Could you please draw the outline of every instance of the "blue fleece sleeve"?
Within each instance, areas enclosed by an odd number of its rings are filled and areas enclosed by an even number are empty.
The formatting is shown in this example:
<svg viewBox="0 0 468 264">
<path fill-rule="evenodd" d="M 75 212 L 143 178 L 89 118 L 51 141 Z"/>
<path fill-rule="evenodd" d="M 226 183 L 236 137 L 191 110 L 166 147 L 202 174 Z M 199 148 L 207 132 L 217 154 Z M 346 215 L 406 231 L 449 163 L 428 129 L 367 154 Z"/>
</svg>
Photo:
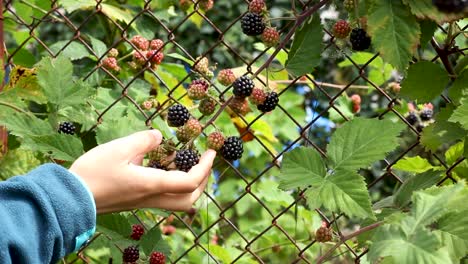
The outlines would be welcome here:
<svg viewBox="0 0 468 264">
<path fill-rule="evenodd" d="M 54 164 L 47 164 L 39 167 L 24 176 L 17 176 L 0 183 L 0 263 L 55 263 L 62 257 L 78 248 L 94 233 L 96 222 L 96 212 L 94 200 L 89 190 L 81 179 L 64 168 Z"/>
</svg>

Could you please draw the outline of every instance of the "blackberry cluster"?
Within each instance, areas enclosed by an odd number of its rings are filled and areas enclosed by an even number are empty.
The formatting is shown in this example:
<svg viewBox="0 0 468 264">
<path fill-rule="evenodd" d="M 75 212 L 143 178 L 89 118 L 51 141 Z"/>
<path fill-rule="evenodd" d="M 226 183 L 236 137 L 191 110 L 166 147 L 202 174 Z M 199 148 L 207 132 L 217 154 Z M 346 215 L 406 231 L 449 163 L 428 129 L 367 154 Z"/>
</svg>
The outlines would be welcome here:
<svg viewBox="0 0 468 264">
<path fill-rule="evenodd" d="M 131 263 L 137 261 L 139 258 L 139 250 L 137 247 L 133 246 L 128 246 L 130 247 L 125 248 L 123 254 L 123 261 Z"/>
<path fill-rule="evenodd" d="M 265 29 L 267 27 L 266 26 L 263 20 L 262 16 L 256 13 L 247 13 L 241 20 L 241 26 L 243 33 L 250 36 L 254 36 L 261 35 Z"/>
<path fill-rule="evenodd" d="M 432 119 L 433 114 L 433 110 L 428 108 L 424 108 L 426 109 L 421 110 L 420 115 L 421 120 L 424 121 L 428 121 Z"/>
<path fill-rule="evenodd" d="M 237 97 L 246 98 L 244 97 L 250 96 L 254 88 L 254 83 L 249 77 L 245 76 L 240 76 L 242 77 L 237 78 L 233 84 L 234 89 L 233 90 L 234 95 Z"/>
<path fill-rule="evenodd" d="M 195 165 L 199 162 L 199 156 L 197 152 L 193 150 L 189 149 L 187 149 L 183 150 L 177 151 L 176 156 L 174 161 L 177 168 L 178 169 L 182 171 L 187 172 Z"/>
<path fill-rule="evenodd" d="M 446 13 L 455 13 L 464 12 L 468 7 L 468 0 L 433 0 L 433 3 L 437 8 L 439 10 Z"/>
<path fill-rule="evenodd" d="M 187 108 L 182 105 L 178 104 L 171 106 L 168 110 L 167 119 L 169 126 L 178 127 L 182 126 L 183 125 L 189 120 L 190 116 L 190 114 Z"/>
<path fill-rule="evenodd" d="M 61 133 L 72 135 L 74 135 L 76 127 L 75 129 L 75 127 L 72 123 L 68 122 L 62 122 L 64 123 L 60 123 L 59 126 L 58 132 Z"/>
<path fill-rule="evenodd" d="M 257 106 L 258 110 L 259 110 L 263 112 L 269 112 L 275 109 L 279 101 L 279 98 L 277 93 L 275 92 L 271 92 L 267 94 L 265 101 L 261 104 Z"/>
<path fill-rule="evenodd" d="M 352 30 L 350 37 L 350 41 L 352 45 L 352 49 L 356 51 L 361 51 L 365 50 L 369 48 L 371 44 L 371 39 L 367 34 L 367 33 L 364 29 L 360 28 L 356 28 Z"/>
<path fill-rule="evenodd" d="M 140 239 L 144 234 L 144 228 L 143 226 L 139 224 L 136 224 L 132 226 L 132 233 L 130 237 L 134 240 L 140 240 Z"/>
<path fill-rule="evenodd" d="M 236 160 L 241 158 L 243 153 L 243 146 L 242 141 L 239 137 L 233 136 L 226 138 L 222 147 L 221 148 L 221 156 L 227 160 Z"/>
<path fill-rule="evenodd" d="M 405 118 L 407 122 L 411 125 L 413 125 L 417 123 L 418 122 L 418 118 L 414 112 L 412 112 L 408 114 Z"/>
</svg>

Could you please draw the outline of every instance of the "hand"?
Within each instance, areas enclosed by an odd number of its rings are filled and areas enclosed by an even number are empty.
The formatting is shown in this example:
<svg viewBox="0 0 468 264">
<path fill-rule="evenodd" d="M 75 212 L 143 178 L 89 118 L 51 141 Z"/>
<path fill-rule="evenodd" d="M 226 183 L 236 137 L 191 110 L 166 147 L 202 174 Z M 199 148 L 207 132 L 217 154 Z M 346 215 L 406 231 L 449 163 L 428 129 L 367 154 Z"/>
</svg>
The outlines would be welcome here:
<svg viewBox="0 0 468 264">
<path fill-rule="evenodd" d="M 203 192 L 208 180 L 216 152 L 210 149 L 202 155 L 199 164 L 195 165 L 189 172 L 175 171 L 167 171 L 141 166 L 145 154 L 159 146 L 162 140 L 162 134 L 156 130 L 140 131 L 127 137 L 120 138 L 94 148 L 82 156 L 72 164 L 70 171 L 81 177 L 89 187 L 94 197 L 98 213 L 104 213 L 128 210 L 139 208 L 158 208 L 179 211 L 188 210 Z"/>
</svg>

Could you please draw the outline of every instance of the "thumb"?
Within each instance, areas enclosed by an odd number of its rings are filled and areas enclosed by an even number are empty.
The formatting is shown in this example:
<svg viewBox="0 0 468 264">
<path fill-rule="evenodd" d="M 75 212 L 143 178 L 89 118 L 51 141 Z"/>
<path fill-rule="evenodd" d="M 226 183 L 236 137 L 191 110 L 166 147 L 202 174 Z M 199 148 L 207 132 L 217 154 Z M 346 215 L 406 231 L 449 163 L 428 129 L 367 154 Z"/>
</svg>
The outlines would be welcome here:
<svg viewBox="0 0 468 264">
<path fill-rule="evenodd" d="M 161 144 L 162 139 L 162 135 L 159 130 L 148 130 L 144 131 L 141 131 L 122 138 L 116 140 L 111 143 L 115 149 L 117 149 L 127 157 L 131 159 L 139 155 L 143 155 L 153 150 Z"/>
</svg>

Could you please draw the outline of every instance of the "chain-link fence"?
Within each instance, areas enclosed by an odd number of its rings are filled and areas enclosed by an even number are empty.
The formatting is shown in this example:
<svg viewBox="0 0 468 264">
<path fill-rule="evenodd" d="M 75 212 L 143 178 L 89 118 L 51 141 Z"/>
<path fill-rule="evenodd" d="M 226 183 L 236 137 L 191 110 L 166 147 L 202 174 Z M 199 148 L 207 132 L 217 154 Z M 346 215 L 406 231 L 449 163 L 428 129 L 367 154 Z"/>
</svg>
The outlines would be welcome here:
<svg viewBox="0 0 468 264">
<path fill-rule="evenodd" d="M 214 246 L 204 238 L 218 234 L 220 229 L 231 236 L 237 236 L 237 244 L 232 246 L 238 250 L 231 263 L 268 263 L 272 256 L 265 256 L 266 248 L 271 255 L 280 247 L 288 247 L 291 263 L 315 263 L 317 255 L 313 236 L 307 241 L 299 241 L 289 227 L 284 226 L 282 219 L 297 219 L 298 205 L 304 205 L 303 192 L 294 193 L 295 200 L 286 206 L 272 208 L 271 201 L 262 194 L 257 186 L 266 178 L 271 178 L 272 171 L 277 174 L 282 155 L 299 144 L 311 146 L 326 157 L 323 139 L 317 139 L 317 123 L 334 112 L 346 122 L 351 117 L 338 106 L 340 98 L 351 91 L 367 95 L 371 94 L 379 100 L 370 99 L 362 105 L 378 103 L 387 106 L 377 114 L 363 111 L 363 115 L 383 117 L 396 116 L 407 125 L 408 142 L 388 159 L 384 160 L 378 175 L 367 176 L 368 189 L 388 195 L 388 188 L 392 188 L 403 181 L 391 167 L 409 153 L 421 150 L 418 128 L 412 126 L 398 108 L 401 103 L 396 94 L 372 81 L 368 75 L 368 66 L 380 57 L 376 53 L 364 63 L 355 61 L 329 30 L 325 28 L 324 49 L 323 54 L 339 54 L 339 61 L 348 60 L 351 66 L 352 78 L 345 83 L 337 84 L 319 80 L 330 78 L 329 73 L 325 71 L 294 79 L 289 76 L 275 82 L 259 76 L 276 62 L 278 54 L 285 56 L 294 31 L 301 23 L 286 20 L 279 24 L 282 40 L 276 48 L 246 49 L 242 46 L 249 42 L 239 35 L 240 21 L 249 2 L 221 4 L 217 0 L 212 11 L 202 12 L 202 1 L 194 1 L 193 8 L 168 19 L 161 16 L 161 10 L 167 1 L 140 1 L 123 1 L 120 8 L 118 0 L 109 4 L 103 1 L 77 1 L 75 10 L 71 12 L 68 1 L 51 1 L 4 0 L 2 4 L 2 31 L 2 53 L 6 55 L 4 63 L 8 69 L 27 60 L 25 56 L 39 57 L 43 55 L 55 57 L 79 46 L 95 61 L 95 67 L 79 68 L 79 74 L 87 81 L 98 71 L 108 83 L 113 83 L 121 93 L 112 103 L 96 111 L 95 124 L 87 130 L 91 133 L 104 121 L 111 110 L 120 103 L 125 102 L 126 107 L 136 107 L 141 119 L 148 127 L 172 105 L 178 103 L 184 104 L 185 93 L 179 92 L 193 76 L 193 70 L 204 56 L 216 61 L 224 55 L 224 62 L 218 64 L 217 68 L 225 68 L 223 64 L 244 66 L 246 71 L 239 73 L 255 76 L 257 84 L 267 86 L 282 84 L 282 88 L 277 90 L 280 98 L 279 106 L 271 115 L 281 116 L 283 124 L 297 136 L 282 141 L 280 151 L 274 151 L 256 132 L 255 124 L 268 121 L 263 112 L 248 120 L 244 115 L 231 111 L 230 115 L 240 122 L 239 136 L 247 141 L 246 151 L 254 145 L 268 155 L 268 162 L 252 175 L 246 175 L 243 166 L 219 159 L 214 167 L 222 163 L 224 171 L 218 174 L 243 181 L 242 187 L 230 201 L 220 201 L 211 187 L 204 194 L 202 200 L 209 201 L 209 210 L 218 217 L 198 223 L 185 213 L 174 213 L 167 218 L 174 218 L 172 225 L 184 230 L 186 239 L 193 242 L 170 257 L 170 263 L 187 263 L 187 256 L 194 251 L 202 252 L 210 263 L 221 263 L 213 252 Z M 133 27 L 145 23 L 158 29 L 147 29 L 165 42 L 162 48 L 189 59 L 192 65 L 176 56 L 165 56 L 165 61 L 186 66 L 185 75 L 171 83 L 148 63 L 135 71 L 131 79 L 122 80 L 117 73 L 103 66 L 103 62 L 112 48 L 122 45 L 137 49 L 131 39 L 135 32 Z M 150 74 L 166 97 L 149 112 L 144 109 L 138 99 L 132 97 L 133 86 L 138 79 Z M 268 219 L 269 225 L 256 226 L 257 233 L 250 232 L 247 224 L 240 224 L 242 215 L 231 213 L 247 200 L 257 204 L 258 212 Z M 233 100 L 225 94 L 233 88 L 221 86 L 207 76 L 220 106 L 212 117 L 195 116 L 204 122 L 204 129 L 217 125 L 217 120 Z M 359 262 L 367 251 L 352 241 L 342 241 L 343 245 L 334 253 L 342 256 L 339 263 Z M 313 13 L 329 1 L 300 1 L 277 1 L 279 5 L 300 14 Z M 307 99 L 299 107 L 313 111 L 305 120 L 296 118 L 285 105 L 292 103 L 284 95 L 291 91 Z M 102 23 L 109 25 L 112 31 L 101 34 L 101 41 L 109 45 L 104 52 L 97 51 L 90 37 L 91 27 L 97 27 Z M 445 176 L 440 182 L 455 181 L 451 174 L 455 167 L 463 162 L 464 157 L 451 164 L 446 164 L 444 157 L 437 153 L 426 154 L 436 160 L 445 168 Z M 113 239 L 98 233 L 73 259 L 69 258 L 63 263 L 94 262 L 84 254 L 97 239 Z M 155 225 L 164 225 L 167 217 L 159 218 L 151 224 L 142 219 L 144 210 L 132 212 L 136 222 L 140 222 L 148 231 Z M 316 209 L 322 220 L 334 229 L 335 234 L 339 239 L 341 232 L 332 224 L 343 216 L 328 214 Z M 259 248 L 259 242 L 273 231 L 280 236 L 281 242 L 272 242 L 270 247 Z M 431 44 L 436 54 L 432 61 L 440 60 L 446 66 L 447 58 L 434 39 Z M 193 23 L 203 24 L 206 33 L 193 31 Z M 451 104 L 450 98 L 442 95 L 442 104 Z M 234 8 L 227 12 L 231 17 L 223 17 L 224 8 Z M 125 12 L 129 2 L 133 3 L 132 12 Z M 4 141 L 8 138 L 5 129 L 1 134 Z M 113 38 L 105 40 L 106 34 L 112 34 Z M 335 67 L 332 62 L 322 68 Z M 304 86 L 307 92 L 297 92 Z M 464 56 L 464 50 L 456 50 L 460 54 Z M 295 225 L 308 225 L 297 221 Z M 216 22 L 210 18 L 216 14 Z M 244 211 L 245 217 L 249 217 L 248 212 Z"/>
</svg>

